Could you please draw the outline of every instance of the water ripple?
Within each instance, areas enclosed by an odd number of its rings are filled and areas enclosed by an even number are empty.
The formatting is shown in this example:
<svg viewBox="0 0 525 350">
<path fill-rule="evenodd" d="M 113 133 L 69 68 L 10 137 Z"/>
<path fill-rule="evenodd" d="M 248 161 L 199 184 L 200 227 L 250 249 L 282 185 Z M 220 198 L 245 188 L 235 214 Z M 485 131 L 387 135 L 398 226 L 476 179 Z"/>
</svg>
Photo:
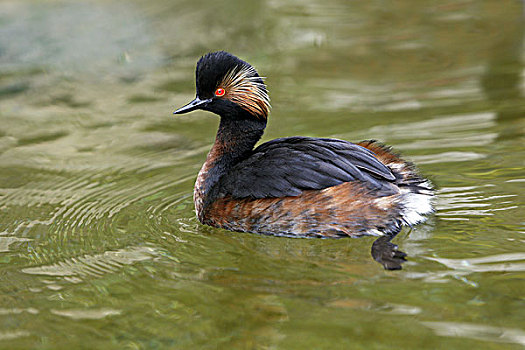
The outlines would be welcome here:
<svg viewBox="0 0 525 350">
<path fill-rule="evenodd" d="M 516 209 L 517 205 L 512 201 L 506 200 L 518 196 L 513 194 L 501 195 L 485 195 L 483 189 L 492 185 L 486 185 L 484 186 L 444 187 L 439 190 L 436 205 L 437 211 L 436 215 L 446 220 L 468 220 L 468 216 L 482 216 L 493 215 L 498 211 Z"/>
<path fill-rule="evenodd" d="M 8 252 L 9 250 L 9 246 L 14 243 L 19 242 L 25 242 L 32 241 L 32 239 L 24 238 L 13 236 L 8 236 L 6 237 L 0 236 L 0 252 Z M 0 235 L 6 234 L 6 232 L 2 232 Z"/>
<path fill-rule="evenodd" d="M 37 314 L 40 312 L 36 309 L 32 308 L 19 309 L 21 308 L 13 308 L 9 309 L 5 308 L 0 308 L 0 315 L 20 314 L 26 312 L 30 314 Z"/>
<path fill-rule="evenodd" d="M 525 345 L 525 333 L 523 330 L 510 328 L 489 326 L 469 323 L 453 322 L 422 322 L 422 324 L 434 330 L 437 335 L 452 337 L 462 337 L 479 340 L 506 343 L 513 343 Z"/>
<path fill-rule="evenodd" d="M 501 272 L 508 271 L 525 271 L 525 262 L 521 263 L 513 263 L 511 262 L 525 260 L 525 253 L 508 253 L 506 254 L 502 254 L 478 258 L 466 259 L 452 259 L 429 257 L 427 259 L 441 263 L 451 269 L 470 273 L 473 272 L 490 272 L 497 271 Z M 491 265 L 485 265 L 490 263 Z"/>
<path fill-rule="evenodd" d="M 478 136 L 479 138 L 479 129 L 486 129 L 495 127 L 495 114 L 491 112 L 482 113 L 463 114 L 448 116 L 446 115 L 426 120 L 408 123 L 373 126 L 369 131 L 371 135 L 379 135 L 389 139 L 408 139 L 419 138 L 440 139 L 444 142 L 443 137 L 446 139 L 452 135 L 460 135 L 465 132 L 476 130 L 478 131 L 472 135 L 476 141 Z"/>
<path fill-rule="evenodd" d="M 53 314 L 70 318 L 74 320 L 95 320 L 104 318 L 109 316 L 113 316 L 120 315 L 122 311 L 111 309 L 103 308 L 101 309 L 68 309 L 60 310 L 52 309 L 51 312 Z"/>
<path fill-rule="evenodd" d="M 506 253 L 478 258 L 466 259 L 450 259 L 434 257 L 424 257 L 429 260 L 437 262 L 450 269 L 445 271 L 427 272 L 422 273 L 414 272 L 410 272 L 406 274 L 406 278 L 422 279 L 426 282 L 437 283 L 445 283 L 448 281 L 447 277 L 452 277 L 458 279 L 467 284 L 477 288 L 477 283 L 469 280 L 464 277 L 473 273 L 494 272 L 521 272 L 525 271 L 525 262 L 519 262 L 525 259 L 525 253 Z"/>
<path fill-rule="evenodd" d="M 446 152 L 442 153 L 425 155 L 421 156 L 412 156 L 410 159 L 418 164 L 432 164 L 436 163 L 459 162 L 470 161 L 475 160 L 482 159 L 486 157 L 486 155 L 474 152 L 465 152 L 456 151 L 452 152 Z"/>
<path fill-rule="evenodd" d="M 24 330 L 18 330 L 14 331 L 4 331 L 0 332 L 0 340 L 10 340 L 30 335 L 30 333 Z"/>
<path fill-rule="evenodd" d="M 108 251 L 102 254 L 94 255 L 85 255 L 68 259 L 54 264 L 21 269 L 23 273 L 34 275 L 43 275 L 61 277 L 74 277 L 82 279 L 88 277 L 99 277 L 105 274 L 114 273 L 125 265 L 129 265 L 137 262 L 151 259 L 156 253 L 155 248 L 145 247 L 130 247 L 125 249 L 121 249 L 116 251 Z"/>
</svg>

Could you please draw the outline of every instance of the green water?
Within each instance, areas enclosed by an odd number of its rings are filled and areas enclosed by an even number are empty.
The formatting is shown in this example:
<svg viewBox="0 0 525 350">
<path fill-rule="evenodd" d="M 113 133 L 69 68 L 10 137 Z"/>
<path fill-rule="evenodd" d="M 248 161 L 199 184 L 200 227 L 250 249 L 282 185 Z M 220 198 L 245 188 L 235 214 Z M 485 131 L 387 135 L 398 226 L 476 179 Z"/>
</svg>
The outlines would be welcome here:
<svg viewBox="0 0 525 350">
<path fill-rule="evenodd" d="M 50 1 L 3 0 L 0 8 L 0 349 L 521 349 L 525 344 L 525 169 L 525 72 L 523 62 L 524 4 L 516 0 L 472 1 L 345 1 L 341 0 L 233 1 L 164 0 Z M 200 225 L 196 219 L 191 198 L 194 180 L 214 137 L 218 118 L 202 111 L 174 118 L 171 112 L 194 96 L 194 65 L 201 53 L 224 48 L 254 64 L 267 79 L 273 107 L 265 140 L 294 134 L 355 140 L 375 138 L 396 147 L 438 186 L 437 211 L 426 223 L 402 232 L 394 241 L 410 256 L 402 271 L 387 272 L 369 256 L 373 239 L 301 240 L 229 232 Z"/>
</svg>

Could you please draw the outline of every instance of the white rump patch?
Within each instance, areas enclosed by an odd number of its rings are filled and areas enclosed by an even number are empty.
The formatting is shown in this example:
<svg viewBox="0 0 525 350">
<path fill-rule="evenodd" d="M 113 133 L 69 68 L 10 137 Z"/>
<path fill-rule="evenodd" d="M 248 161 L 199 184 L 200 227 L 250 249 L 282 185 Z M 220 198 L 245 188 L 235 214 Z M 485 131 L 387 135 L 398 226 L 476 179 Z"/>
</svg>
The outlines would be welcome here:
<svg viewBox="0 0 525 350">
<path fill-rule="evenodd" d="M 420 193 L 411 192 L 408 188 L 404 190 L 401 196 L 401 202 L 403 209 L 401 214 L 404 221 L 407 225 L 411 226 L 426 220 L 425 216 L 433 212 L 433 194 L 432 185 L 428 181 L 418 185 L 422 188 Z"/>
</svg>

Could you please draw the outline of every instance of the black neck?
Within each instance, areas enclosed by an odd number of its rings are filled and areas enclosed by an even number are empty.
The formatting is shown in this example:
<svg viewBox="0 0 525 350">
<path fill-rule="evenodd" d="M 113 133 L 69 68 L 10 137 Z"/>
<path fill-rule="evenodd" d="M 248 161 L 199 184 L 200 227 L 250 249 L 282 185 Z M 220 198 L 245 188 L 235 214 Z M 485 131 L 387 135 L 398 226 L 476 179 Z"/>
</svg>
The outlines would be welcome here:
<svg viewBox="0 0 525 350">
<path fill-rule="evenodd" d="M 228 148 L 229 153 L 222 155 L 226 158 L 230 158 L 233 160 L 243 156 L 247 152 L 251 151 L 262 136 L 266 125 L 266 121 L 256 120 L 252 117 L 249 119 L 233 119 L 222 117 L 219 126 L 216 137 L 216 141 Z"/>
<path fill-rule="evenodd" d="M 257 142 L 262 137 L 267 121 L 254 119 L 253 117 L 245 118 L 241 118 L 221 117 L 220 124 L 217 133 L 215 142 L 208 155 L 206 162 L 209 167 L 204 182 L 204 191 L 211 201 L 218 191 L 214 187 L 223 175 L 225 175 L 234 165 L 248 157 Z"/>
</svg>

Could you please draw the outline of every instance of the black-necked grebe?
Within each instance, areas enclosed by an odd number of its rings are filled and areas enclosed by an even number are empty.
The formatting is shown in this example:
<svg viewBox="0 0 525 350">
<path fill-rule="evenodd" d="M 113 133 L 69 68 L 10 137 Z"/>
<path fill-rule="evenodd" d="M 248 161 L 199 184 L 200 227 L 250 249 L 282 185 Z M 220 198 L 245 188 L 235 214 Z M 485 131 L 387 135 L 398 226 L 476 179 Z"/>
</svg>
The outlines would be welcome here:
<svg viewBox="0 0 525 350">
<path fill-rule="evenodd" d="M 221 117 L 216 139 L 197 178 L 194 190 L 194 201 L 198 219 L 204 224 L 229 230 L 292 237 L 313 237 L 328 238 L 353 237 L 366 235 L 381 236 L 372 246 L 372 256 L 387 269 L 400 269 L 405 256 L 390 240 L 406 225 L 410 226 L 425 220 L 424 215 L 433 212 L 431 201 L 434 193 L 431 183 L 417 174 L 413 165 L 401 159 L 388 148 L 374 141 L 364 141 L 356 144 L 337 139 L 302 137 L 291 137 L 272 140 L 253 149 L 265 130 L 270 107 L 268 93 L 263 80 L 251 65 L 224 51 L 205 54 L 196 65 L 196 99 L 173 113 L 180 114 L 200 109 L 215 113 Z"/>
</svg>

